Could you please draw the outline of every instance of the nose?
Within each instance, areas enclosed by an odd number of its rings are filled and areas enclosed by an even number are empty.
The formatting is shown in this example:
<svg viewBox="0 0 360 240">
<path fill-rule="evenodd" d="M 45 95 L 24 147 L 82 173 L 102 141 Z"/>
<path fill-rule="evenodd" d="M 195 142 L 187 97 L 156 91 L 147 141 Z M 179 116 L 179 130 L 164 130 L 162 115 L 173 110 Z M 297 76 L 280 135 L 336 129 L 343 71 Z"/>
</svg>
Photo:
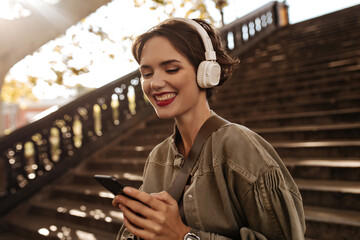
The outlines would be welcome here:
<svg viewBox="0 0 360 240">
<path fill-rule="evenodd" d="M 155 72 L 152 78 L 150 83 L 150 87 L 155 90 L 157 90 L 163 88 L 166 84 L 166 82 L 164 78 L 164 75 L 158 72 L 158 73 Z"/>
</svg>

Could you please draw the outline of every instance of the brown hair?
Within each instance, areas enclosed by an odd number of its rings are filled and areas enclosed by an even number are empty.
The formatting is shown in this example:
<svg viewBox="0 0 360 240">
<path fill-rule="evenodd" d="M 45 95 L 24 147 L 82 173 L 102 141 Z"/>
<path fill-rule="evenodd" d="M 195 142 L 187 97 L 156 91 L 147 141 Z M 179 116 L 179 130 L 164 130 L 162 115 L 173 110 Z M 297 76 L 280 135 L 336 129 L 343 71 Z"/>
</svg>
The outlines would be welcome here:
<svg viewBox="0 0 360 240">
<path fill-rule="evenodd" d="M 132 46 L 132 54 L 139 64 L 143 48 L 146 42 L 153 37 L 158 36 L 162 36 L 168 39 L 175 48 L 187 58 L 197 71 L 197 69 L 200 63 L 205 60 L 205 48 L 200 35 L 195 28 L 185 22 L 174 19 L 168 19 L 147 31 L 136 38 Z M 205 21 L 200 19 L 192 19 L 201 25 L 207 32 L 212 42 L 214 50 L 216 53 L 217 61 L 221 67 L 221 72 L 220 81 L 218 86 L 222 85 L 227 79 L 231 77 L 233 66 L 238 62 L 230 57 L 224 49 L 219 35 L 211 25 Z M 207 98 L 211 97 L 213 92 L 213 88 L 207 89 Z"/>
</svg>

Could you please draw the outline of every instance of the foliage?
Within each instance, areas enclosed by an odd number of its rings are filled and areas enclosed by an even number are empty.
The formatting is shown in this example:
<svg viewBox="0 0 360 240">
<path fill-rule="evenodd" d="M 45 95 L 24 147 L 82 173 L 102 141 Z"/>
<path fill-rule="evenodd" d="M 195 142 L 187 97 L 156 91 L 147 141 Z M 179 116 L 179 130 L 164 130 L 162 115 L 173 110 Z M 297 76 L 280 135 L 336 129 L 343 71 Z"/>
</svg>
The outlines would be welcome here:
<svg viewBox="0 0 360 240">
<path fill-rule="evenodd" d="M 215 22 L 209 11 L 208 6 L 209 2 L 214 3 L 216 8 L 220 11 L 221 16 L 223 16 L 222 9 L 228 5 L 228 0 L 181 0 L 177 1 L 173 0 L 134 0 L 134 7 L 141 7 L 147 3 L 152 3 L 150 9 L 155 10 L 159 8 L 163 8 L 164 13 L 168 15 L 169 17 L 173 17 L 176 11 L 181 7 L 186 12 L 183 17 L 187 18 L 194 15 L 194 18 L 208 19 L 212 22 Z M 223 24 L 223 18 L 222 21 Z"/>
<path fill-rule="evenodd" d="M 21 99 L 23 99 L 25 95 L 28 101 L 29 100 L 36 101 L 36 97 L 34 96 L 32 92 L 32 88 L 33 86 L 26 83 L 20 82 L 13 79 L 4 84 L 4 85 L 1 92 L 1 97 L 4 102 L 12 103 L 16 103 Z M 31 79 L 32 83 L 35 79 Z M 18 90 L 21 89 L 21 91 Z"/>
<path fill-rule="evenodd" d="M 34 96 L 33 90 L 38 84 L 40 82 L 45 82 L 48 86 L 55 87 L 62 86 L 66 89 L 71 90 L 77 90 L 75 92 L 83 91 L 83 87 L 79 84 L 73 84 L 69 85 L 64 80 L 65 76 L 79 76 L 89 72 L 89 68 L 94 61 L 88 59 L 82 61 L 78 59 L 89 55 L 88 51 L 94 51 L 86 47 L 82 46 L 84 37 L 78 36 L 86 34 L 87 39 L 91 39 L 90 41 L 97 41 L 98 52 L 100 52 L 102 56 L 96 55 L 97 58 L 105 58 L 114 59 L 114 53 L 109 53 L 102 49 L 102 45 L 98 42 L 104 43 L 106 41 L 111 42 L 115 44 L 101 28 L 92 26 L 90 26 L 86 29 L 82 28 L 79 33 L 73 33 L 68 36 L 61 36 L 45 45 L 27 57 L 27 60 L 33 59 L 29 61 L 25 61 L 17 71 L 22 68 L 30 69 L 30 71 L 24 70 L 24 75 L 26 79 L 19 80 L 14 76 L 8 76 L 5 81 L 2 89 L 1 100 L 10 103 L 17 103 L 20 99 L 26 101 L 33 101 L 37 100 L 36 94 Z M 35 71 L 34 68 L 43 68 L 39 75 L 39 71 Z M 68 47 L 63 44 L 71 44 L 71 49 L 66 49 Z M 41 74 L 45 75 L 45 71 L 47 76 L 42 76 Z M 80 64 L 73 62 L 81 62 Z M 71 41 L 65 39 L 67 38 Z"/>
<path fill-rule="evenodd" d="M 18 68 L 14 70 L 18 74 L 8 77 L 4 84 L 1 99 L 6 102 L 19 102 L 19 99 L 33 101 L 40 92 L 34 93 L 34 89 L 44 89 L 39 91 L 46 93 L 48 88 L 59 89 L 59 85 L 65 91 L 79 92 L 84 80 L 89 82 L 90 78 L 87 73 L 94 70 L 94 66 L 99 63 L 109 63 L 109 61 L 118 62 L 121 57 L 126 55 L 125 52 L 130 50 L 125 47 L 125 42 L 130 42 L 132 36 L 122 35 L 121 39 L 114 39 L 112 35 L 108 32 L 105 26 L 99 25 L 99 23 L 85 18 L 76 26 L 79 30 L 67 32 L 65 36 L 61 36 L 53 41 L 49 47 L 44 46 L 35 52 L 29 57 L 34 57 L 22 65 L 22 69 Z M 133 0 L 134 6 L 138 8 L 148 8 L 153 11 L 158 10 L 163 11 L 167 17 L 172 17 L 181 13 L 185 17 L 207 19 L 214 23 L 214 20 L 209 11 L 209 6 L 216 7 L 222 14 L 222 8 L 228 5 L 228 0 Z M 102 67 L 104 73 L 109 71 L 106 67 Z M 40 58 L 39 55 L 46 56 Z M 69 82 L 70 77 L 73 82 Z M 59 42 L 58 39 L 64 39 Z"/>
</svg>

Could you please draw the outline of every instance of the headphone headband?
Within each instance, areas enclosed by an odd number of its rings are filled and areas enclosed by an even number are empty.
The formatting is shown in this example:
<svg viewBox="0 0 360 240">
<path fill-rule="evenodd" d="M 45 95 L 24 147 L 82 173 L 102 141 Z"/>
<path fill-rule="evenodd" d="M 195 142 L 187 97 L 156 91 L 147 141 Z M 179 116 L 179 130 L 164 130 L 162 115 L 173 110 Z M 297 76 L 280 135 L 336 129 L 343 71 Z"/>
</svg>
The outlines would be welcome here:
<svg viewBox="0 0 360 240">
<path fill-rule="evenodd" d="M 200 88 L 211 88 L 216 86 L 219 84 L 221 72 L 221 67 L 216 61 L 216 53 L 214 50 L 211 39 L 206 31 L 200 24 L 193 20 L 184 18 L 173 18 L 172 20 L 185 22 L 195 28 L 201 37 L 205 48 L 205 59 L 207 60 L 201 62 L 198 67 L 197 72 L 197 83 Z"/>
<path fill-rule="evenodd" d="M 175 20 L 184 22 L 194 27 L 200 35 L 202 39 L 205 49 L 205 59 L 207 60 L 211 60 L 216 61 L 216 53 L 213 48 L 212 42 L 209 36 L 206 31 L 200 24 L 195 21 L 191 19 L 183 18 L 172 18 L 172 20 Z"/>
</svg>

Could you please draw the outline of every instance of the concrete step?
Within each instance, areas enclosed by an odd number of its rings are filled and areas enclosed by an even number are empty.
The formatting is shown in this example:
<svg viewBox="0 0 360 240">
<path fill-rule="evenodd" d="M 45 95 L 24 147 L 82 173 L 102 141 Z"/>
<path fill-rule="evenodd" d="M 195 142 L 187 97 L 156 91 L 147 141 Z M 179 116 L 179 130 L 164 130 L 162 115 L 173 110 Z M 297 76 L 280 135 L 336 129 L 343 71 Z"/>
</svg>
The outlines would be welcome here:
<svg viewBox="0 0 360 240">
<path fill-rule="evenodd" d="M 353 211 L 313 206 L 309 205 L 304 206 L 306 221 L 306 237 L 314 239 L 325 239 L 329 240 L 348 239 L 358 239 L 358 236 L 360 236 L 360 211 Z"/>
<path fill-rule="evenodd" d="M 167 128 L 147 127 L 148 128 L 136 132 L 136 135 L 134 135 L 123 141 L 118 143 L 119 146 L 126 145 L 124 146 L 133 145 L 146 145 L 150 143 L 155 144 L 159 143 L 166 139 L 168 137 L 173 133 L 172 130 L 173 129 L 169 130 Z M 138 137 L 141 136 L 140 138 Z"/>
<path fill-rule="evenodd" d="M 288 126 L 274 127 L 254 128 L 250 128 L 255 132 L 259 134 L 264 138 L 269 141 L 284 141 L 288 140 L 290 141 L 299 140 L 315 141 L 324 140 L 359 139 L 360 133 L 360 123 L 338 123 L 334 124 L 324 124 L 318 125 L 314 124 L 310 125 Z M 149 143 L 159 143 L 172 134 L 172 132 L 160 131 L 155 134 L 156 131 L 152 129 L 148 129 L 137 132 L 142 136 L 141 139 L 135 137 L 129 138 L 125 143 L 125 141 L 121 144 L 132 145 L 146 145 Z"/>
<path fill-rule="evenodd" d="M 342 45 L 338 45 L 338 48 L 331 51 L 327 51 L 322 53 L 316 53 L 310 48 L 297 45 L 292 45 L 288 42 L 284 42 L 278 51 L 274 52 L 269 52 L 267 46 L 260 44 L 256 52 L 248 53 L 248 57 L 244 58 L 240 67 L 247 67 L 251 65 L 256 66 L 261 66 L 261 64 L 274 62 L 274 60 L 278 60 L 276 65 L 273 64 L 274 69 L 269 69 L 267 64 L 263 66 L 269 70 L 282 70 L 280 71 L 288 70 L 288 72 L 296 71 L 300 72 L 303 70 L 307 72 L 309 68 L 317 67 L 319 69 L 330 67 L 342 67 L 357 64 L 354 61 L 359 54 L 359 48 L 354 39 L 349 39 L 346 41 L 342 41 Z M 308 59 L 304 59 L 304 55 L 312 55 L 312 58 Z M 285 45 L 290 48 L 285 53 L 283 50 Z M 264 72 L 258 72 L 258 76 L 264 75 Z M 300 53 L 296 52 L 300 49 L 305 52 Z M 251 73 L 254 78 L 256 76 L 253 71 Z M 280 47 L 279 43 L 272 46 Z M 241 74 L 247 75 L 250 73 L 245 72 Z M 255 57 L 257 61 L 254 61 Z M 248 81 L 245 80 L 244 83 Z"/>
<path fill-rule="evenodd" d="M 278 104 L 289 105 L 291 104 L 296 106 L 299 103 L 303 102 L 304 100 L 321 101 L 324 99 L 335 99 L 339 100 L 344 98 L 346 96 L 355 96 L 359 97 L 360 87 L 348 85 L 347 87 L 340 91 L 339 86 L 333 87 L 326 91 L 324 90 L 320 91 L 316 89 L 312 91 L 308 90 L 289 89 L 285 89 L 281 91 L 271 91 L 271 89 L 276 87 L 270 87 L 262 93 L 258 95 L 254 94 L 247 96 L 242 93 L 236 92 L 232 94 L 228 92 L 227 99 L 222 99 L 218 98 L 216 104 L 212 104 L 213 107 L 226 107 L 230 103 L 239 104 L 243 105 L 247 103 L 251 103 L 255 105 L 265 104 L 268 106 L 275 106 Z"/>
<path fill-rule="evenodd" d="M 220 106 L 229 100 L 235 99 L 238 101 L 246 102 L 251 101 L 257 101 L 261 102 L 263 100 L 275 102 L 281 100 L 296 101 L 305 97 L 308 97 L 314 99 L 320 99 L 326 97 L 340 97 L 344 94 L 353 94 L 358 93 L 360 86 L 359 82 L 355 79 L 345 80 L 336 78 L 332 81 L 329 80 L 325 82 L 322 79 L 317 81 L 311 79 L 306 81 L 296 82 L 275 83 L 268 82 L 257 87 L 253 86 L 250 88 L 243 85 L 234 86 L 230 89 L 222 89 L 219 91 L 226 91 L 227 94 L 220 94 L 216 95 L 216 105 Z M 277 78 L 272 81 L 278 80 Z"/>
<path fill-rule="evenodd" d="M 360 122 L 360 108 L 349 108 L 347 109 L 331 110 L 308 112 L 302 112 L 265 115 L 252 116 L 252 117 L 244 115 L 245 116 L 239 116 L 231 121 L 237 122 L 246 126 L 254 128 L 261 128 L 289 126 L 324 124 L 351 123 L 355 123 Z"/>
<path fill-rule="evenodd" d="M 298 126 L 288 126 L 268 128 L 257 128 L 251 129 L 259 134 L 264 138 L 269 141 L 299 141 L 303 140 L 310 141 L 333 140 L 340 140 L 344 139 L 353 140 L 360 139 L 360 123 L 341 123 L 337 124 L 308 125 Z"/>
<path fill-rule="evenodd" d="M 17 233 L 1 232 L 0 230 L 0 240 L 30 240 L 27 238 L 16 235 L 15 234 Z"/>
<path fill-rule="evenodd" d="M 221 106 L 214 106 L 213 109 L 219 114 L 227 118 L 231 119 L 243 116 L 251 117 L 260 115 L 281 114 L 303 112 L 325 111 L 346 109 L 351 108 L 358 108 L 360 105 L 360 93 L 355 95 L 344 95 L 343 97 L 334 99 L 335 98 L 329 98 L 314 100 L 310 98 L 305 98 L 301 100 L 294 102 L 289 101 L 279 102 L 274 104 L 270 104 L 266 102 L 266 100 L 260 103 L 256 101 L 238 102 L 234 99 L 231 103 L 230 101 L 225 104 Z"/>
<path fill-rule="evenodd" d="M 152 149 L 154 148 L 156 143 L 150 143 L 153 145 L 146 145 L 128 146 L 124 145 L 120 146 L 119 145 L 114 147 L 108 152 L 106 153 L 105 157 L 110 158 L 118 157 L 121 158 L 147 158 L 147 157 Z"/>
<path fill-rule="evenodd" d="M 301 194 L 303 198 L 304 205 L 320 206 L 330 208 L 337 209 L 341 209 L 355 211 L 360 211 L 360 186 L 359 181 L 320 180 L 300 179 L 296 178 L 295 181 L 300 190 Z"/>
<path fill-rule="evenodd" d="M 276 142 L 270 142 L 279 154 L 281 158 L 343 158 L 360 158 L 360 140 L 341 140 L 337 141 L 333 141 L 298 141 Z"/>
<path fill-rule="evenodd" d="M 271 58 L 284 58 L 285 61 L 293 57 L 286 54 L 280 54 L 273 56 L 269 56 L 269 60 L 259 58 L 255 56 L 248 57 L 253 61 L 250 63 L 244 63 L 239 66 L 238 70 L 234 72 L 234 76 L 238 79 L 245 79 L 244 81 L 234 82 L 234 90 L 236 89 L 240 90 L 239 86 L 242 86 L 250 91 L 252 91 L 251 86 L 255 89 L 269 86 L 271 84 L 275 86 L 280 89 L 290 86 L 295 83 L 302 87 L 303 83 L 307 83 L 311 86 L 313 84 L 329 82 L 340 79 L 347 79 L 348 75 L 356 76 L 358 74 L 359 66 L 356 59 L 359 57 L 360 53 L 359 49 L 354 49 L 351 56 L 344 56 L 341 54 L 331 58 L 324 56 L 320 56 L 322 62 L 316 63 L 313 62 L 313 65 L 305 62 L 296 62 L 296 61 L 280 64 L 271 62 Z M 354 81 L 349 79 L 350 83 Z M 353 80 L 358 79 L 354 77 Z M 285 84 L 282 86 L 279 84 Z"/>
<path fill-rule="evenodd" d="M 288 158 L 283 159 L 283 160 L 289 171 L 294 178 L 308 179 L 319 180 L 330 180 L 353 181 L 360 181 L 360 159 L 346 159 L 342 158 L 336 159 L 317 159 L 311 158 L 313 159 L 305 158 L 304 159 L 294 158 L 290 159 Z"/>
<path fill-rule="evenodd" d="M 33 201 L 29 210 L 29 214 L 51 219 L 55 219 L 65 221 L 70 223 L 88 227 L 100 229 L 103 231 L 116 234 L 120 228 L 123 219 L 123 215 L 120 210 L 115 208 L 111 205 L 105 205 L 79 201 L 70 201 L 69 199 L 61 198 L 57 198 L 55 199 L 44 199 L 41 201 Z"/>
<path fill-rule="evenodd" d="M 98 174 L 103 175 L 109 175 L 113 176 L 117 178 L 126 186 L 130 186 L 138 188 L 141 185 L 142 181 L 142 177 L 143 169 L 140 170 L 142 171 L 134 172 L 127 172 L 120 168 L 118 169 L 112 168 L 111 170 L 110 168 L 106 170 L 101 170 L 95 169 L 93 170 L 79 171 L 75 174 L 73 178 L 72 183 L 76 184 L 87 185 L 91 184 L 92 186 L 94 183 L 98 184 L 94 179 L 94 175 Z"/>
<path fill-rule="evenodd" d="M 51 193 L 50 198 L 66 198 L 72 201 L 80 201 L 98 204 L 107 205 L 111 204 L 114 195 L 108 191 L 94 180 L 94 184 L 82 185 L 77 184 L 69 185 L 64 185 L 56 186 Z"/>
<path fill-rule="evenodd" d="M 79 201 L 98 204 L 109 205 L 114 197 L 112 193 L 111 193 L 101 185 L 94 179 L 94 175 L 97 174 L 111 175 L 119 179 L 120 182 L 125 186 L 131 186 L 137 188 L 139 188 L 142 183 L 142 172 L 137 174 L 132 173 L 120 172 L 122 171 L 117 172 L 111 169 L 106 171 L 92 170 L 86 170 L 82 169 L 72 174 L 73 177 L 70 179 L 65 179 L 62 181 L 49 187 L 46 199 L 47 198 L 62 198 L 67 199 L 71 201 Z"/>
<path fill-rule="evenodd" d="M 128 158 L 110 157 L 108 158 L 104 157 L 94 159 L 87 164 L 87 168 L 90 170 L 95 171 L 95 170 L 100 171 L 111 169 L 120 171 L 124 172 L 135 173 L 142 172 L 145 164 L 146 158 Z"/>
<path fill-rule="evenodd" d="M 292 62 L 287 64 L 280 64 L 282 68 L 275 68 L 279 64 L 274 65 L 268 60 L 259 60 L 258 57 L 248 57 L 253 60 L 250 64 L 242 63 L 234 73 L 234 79 L 242 79 L 242 81 L 233 81 L 231 85 L 226 83 L 220 90 L 228 91 L 232 94 L 236 89 L 240 93 L 246 95 L 250 92 L 262 91 L 266 89 L 269 91 L 272 87 L 275 92 L 287 89 L 305 89 L 322 91 L 322 88 L 327 89 L 328 87 L 335 86 L 341 87 L 340 83 L 344 87 L 354 84 L 358 85 L 356 79 L 358 79 L 359 74 L 357 65 L 343 67 L 339 69 L 332 68 L 331 65 L 338 65 L 347 62 L 352 62 L 358 58 L 360 54 L 359 48 L 351 53 L 351 57 L 347 59 L 342 58 L 337 55 L 335 59 L 324 59 L 324 62 L 314 70 L 308 71 L 302 67 L 303 63 Z M 313 68 L 317 66 L 312 65 L 309 67 Z M 259 69 L 263 70 L 260 73 Z"/>
<path fill-rule="evenodd" d="M 71 223 L 54 218 L 50 219 L 45 217 L 41 217 L 34 215 L 18 215 L 13 218 L 9 220 L 9 225 L 10 229 L 18 235 L 29 240 L 50 240 L 67 239 L 78 240 L 91 239 L 112 240 L 116 238 L 116 232 L 107 232 L 99 230 L 99 228 L 92 227 Z"/>
</svg>

